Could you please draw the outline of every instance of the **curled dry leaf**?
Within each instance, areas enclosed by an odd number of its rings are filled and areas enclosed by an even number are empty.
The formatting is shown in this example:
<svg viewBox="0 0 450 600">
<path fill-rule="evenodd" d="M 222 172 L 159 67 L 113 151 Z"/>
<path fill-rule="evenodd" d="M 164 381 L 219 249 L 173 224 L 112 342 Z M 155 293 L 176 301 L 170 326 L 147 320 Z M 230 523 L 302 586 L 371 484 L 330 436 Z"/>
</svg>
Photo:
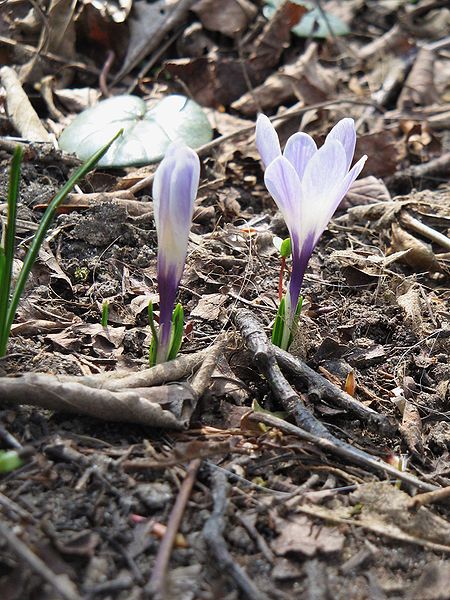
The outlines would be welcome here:
<svg viewBox="0 0 450 600">
<path fill-rule="evenodd" d="M 239 36 L 247 27 L 250 22 L 257 14 L 256 6 L 247 0 L 221 0 L 219 9 L 216 0 L 199 0 L 194 5 L 192 9 L 200 19 L 205 29 L 216 31 L 233 38 Z"/>
<path fill-rule="evenodd" d="M 397 303 L 403 310 L 405 314 L 405 320 L 415 334 L 422 337 L 424 334 L 423 327 L 422 304 L 420 293 L 418 286 L 411 286 L 411 288 L 404 294 L 397 297 Z"/>
<path fill-rule="evenodd" d="M 435 55 L 433 51 L 423 47 L 418 53 L 414 64 L 408 77 L 407 78 L 397 103 L 399 109 L 404 110 L 411 109 L 417 106 L 426 106 L 438 101 L 438 95 L 434 83 L 434 67 Z"/>
<path fill-rule="evenodd" d="M 392 227 L 392 251 L 397 252 L 407 250 L 408 252 L 401 257 L 401 261 L 408 265 L 418 272 L 438 272 L 442 270 L 430 245 L 423 242 L 408 233 L 397 224 L 393 222 Z"/>
<path fill-rule="evenodd" d="M 418 410 L 412 402 L 406 400 L 404 404 L 402 423 L 400 426 L 400 432 L 401 432 L 409 451 L 412 453 L 422 455 L 423 451 L 422 432 L 422 421 Z"/>
<path fill-rule="evenodd" d="M 0 68 L 0 79 L 6 93 L 6 105 L 8 115 L 20 136 L 29 141 L 42 142 L 46 142 L 50 141 L 50 136 L 43 126 L 39 118 L 22 87 L 19 79 L 15 71 L 7 66 Z"/>
</svg>

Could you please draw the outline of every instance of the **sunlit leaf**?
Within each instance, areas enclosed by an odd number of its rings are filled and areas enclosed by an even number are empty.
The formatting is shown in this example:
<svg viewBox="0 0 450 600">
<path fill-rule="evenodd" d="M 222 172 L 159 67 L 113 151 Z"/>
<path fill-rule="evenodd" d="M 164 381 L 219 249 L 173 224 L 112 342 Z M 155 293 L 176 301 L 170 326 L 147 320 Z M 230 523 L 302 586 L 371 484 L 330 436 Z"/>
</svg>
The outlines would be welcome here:
<svg viewBox="0 0 450 600">
<path fill-rule="evenodd" d="M 163 157 L 168 146 L 172 141 L 179 140 L 196 149 L 212 139 L 212 130 L 207 118 L 201 107 L 193 101 L 181 95 L 170 95 L 151 107 L 138 96 L 122 95 L 105 100 L 79 114 L 75 119 L 64 131 L 59 139 L 60 146 L 64 151 L 76 154 L 81 160 L 85 159 L 107 142 L 118 129 L 123 128 L 123 136 L 115 142 L 99 163 L 99 166 L 112 168 L 155 163 Z"/>
</svg>

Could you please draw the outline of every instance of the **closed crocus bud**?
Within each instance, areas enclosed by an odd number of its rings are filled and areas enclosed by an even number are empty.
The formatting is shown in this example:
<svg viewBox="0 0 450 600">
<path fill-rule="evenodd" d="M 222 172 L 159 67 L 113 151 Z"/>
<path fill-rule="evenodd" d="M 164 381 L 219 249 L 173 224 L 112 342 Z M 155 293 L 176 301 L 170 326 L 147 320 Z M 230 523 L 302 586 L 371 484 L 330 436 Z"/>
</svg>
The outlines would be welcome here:
<svg viewBox="0 0 450 600">
<path fill-rule="evenodd" d="M 158 250 L 157 275 L 160 303 L 158 346 L 156 362 L 164 362 L 169 356 L 171 341 L 172 317 L 177 291 L 184 269 L 195 198 L 197 194 L 200 171 L 200 164 L 198 156 L 193 150 L 181 143 L 173 143 L 168 149 L 164 158 L 156 171 L 153 186 L 153 194 L 154 214 L 158 239 Z"/>
<path fill-rule="evenodd" d="M 356 132 L 353 119 L 345 118 L 338 122 L 329 133 L 323 146 L 318 150 L 314 140 L 306 133 L 296 133 L 289 138 L 282 154 L 277 133 L 266 115 L 259 115 L 256 127 L 256 144 L 265 167 L 265 184 L 283 215 L 290 234 L 292 250 L 292 271 L 284 309 L 284 332 L 281 346 L 287 349 L 300 297 L 300 292 L 306 268 L 313 251 L 338 206 L 361 171 L 367 158 L 365 155 L 350 169 L 354 154 L 356 142 Z"/>
</svg>

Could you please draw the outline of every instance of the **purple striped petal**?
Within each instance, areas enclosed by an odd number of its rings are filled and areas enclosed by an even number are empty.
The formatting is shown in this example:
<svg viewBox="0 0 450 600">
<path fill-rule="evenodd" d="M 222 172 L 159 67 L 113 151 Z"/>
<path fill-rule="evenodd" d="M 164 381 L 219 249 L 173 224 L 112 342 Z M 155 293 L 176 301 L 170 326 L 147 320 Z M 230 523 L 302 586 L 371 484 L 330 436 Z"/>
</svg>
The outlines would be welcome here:
<svg viewBox="0 0 450 600">
<path fill-rule="evenodd" d="M 199 159 L 196 153 L 185 145 L 173 144 L 168 150 L 165 157 L 160 164 L 155 174 L 153 185 L 153 196 L 154 214 L 158 239 L 158 252 L 157 275 L 160 300 L 160 326 L 158 356 L 157 361 L 162 362 L 169 352 L 172 314 L 178 286 L 180 282 L 184 268 L 195 199 L 198 187 L 200 171 Z"/>
<path fill-rule="evenodd" d="M 266 115 L 260 114 L 257 119 L 256 128 L 256 146 L 261 156 L 264 167 L 268 167 L 273 160 L 281 155 L 281 149 L 277 133 L 269 119 Z"/>
<path fill-rule="evenodd" d="M 317 151 L 317 147 L 313 139 L 307 133 L 299 132 L 294 134 L 288 139 L 283 155 L 294 167 L 301 182 L 306 166 L 311 158 Z"/>
<path fill-rule="evenodd" d="M 347 170 L 350 168 L 354 155 L 356 143 L 356 133 L 354 120 L 350 118 L 344 118 L 337 123 L 328 134 L 325 143 L 326 144 L 333 140 L 336 140 L 340 142 L 344 148 L 347 160 Z"/>
</svg>

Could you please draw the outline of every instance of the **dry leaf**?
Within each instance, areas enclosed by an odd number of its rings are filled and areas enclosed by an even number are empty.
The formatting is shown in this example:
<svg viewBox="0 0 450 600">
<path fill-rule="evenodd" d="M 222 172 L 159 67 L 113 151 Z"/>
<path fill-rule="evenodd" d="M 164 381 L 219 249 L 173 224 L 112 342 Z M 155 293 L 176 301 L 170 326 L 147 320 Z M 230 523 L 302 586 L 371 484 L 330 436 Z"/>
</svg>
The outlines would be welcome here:
<svg viewBox="0 0 450 600">
<path fill-rule="evenodd" d="M 418 272 L 424 272 L 428 271 L 432 272 L 441 271 L 440 266 L 430 245 L 425 243 L 408 233 L 397 224 L 393 222 L 392 227 L 392 237 L 391 246 L 393 251 L 396 252 L 407 250 L 408 252 L 401 257 L 401 261 L 408 265 Z"/>
<path fill-rule="evenodd" d="M 16 72 L 8 66 L 5 66 L 0 69 L 0 79 L 6 93 L 6 103 L 8 115 L 20 136 L 29 141 L 44 142 L 50 141 L 50 136 L 43 126 L 38 116 L 23 89 Z"/>
<path fill-rule="evenodd" d="M 339 206 L 340 210 L 359 205 L 365 205 L 377 202 L 384 202 L 391 201 L 391 196 L 386 186 L 382 180 L 372 176 L 368 176 L 355 181 Z"/>
<path fill-rule="evenodd" d="M 196 307 L 191 311 L 190 316 L 200 318 L 204 320 L 214 320 L 223 319 L 225 315 L 223 313 L 222 308 L 227 299 L 225 295 L 218 293 L 204 295 L 199 301 Z"/>
<path fill-rule="evenodd" d="M 367 154 L 368 158 L 364 171 L 374 176 L 383 178 L 394 173 L 402 157 L 400 147 L 391 131 L 379 131 L 368 134 L 359 136 L 358 139 L 355 156 L 355 161 L 365 154 Z"/>
<path fill-rule="evenodd" d="M 257 15 L 257 10 L 255 6 L 247 0 L 221 0 L 219 9 L 216 0 L 198 0 L 191 9 L 196 13 L 205 28 L 212 31 L 216 31 L 233 38 L 238 36 L 247 28 L 249 23 Z"/>
<path fill-rule="evenodd" d="M 282 67 L 275 73 L 267 78 L 263 84 L 242 96 L 232 104 L 232 108 L 246 115 L 253 115 L 260 110 L 264 110 L 276 107 L 294 98 L 301 99 L 304 104 L 310 104 L 326 100 L 335 91 L 336 81 L 330 70 L 326 69 L 319 64 L 317 54 L 317 44 L 312 43 L 297 60 Z"/>
<path fill-rule="evenodd" d="M 399 109 L 404 111 L 413 109 L 417 106 L 425 106 L 438 101 L 438 95 L 434 85 L 434 67 L 435 55 L 433 51 L 423 47 L 418 53 L 414 64 L 407 78 L 399 97 L 397 105 Z"/>
<path fill-rule="evenodd" d="M 406 293 L 397 297 L 397 303 L 403 310 L 405 314 L 405 321 L 416 335 L 421 336 L 424 334 L 423 328 L 422 303 L 419 288 L 413 285 Z"/>
<path fill-rule="evenodd" d="M 260 35 L 252 45 L 255 48 L 250 57 L 250 65 L 253 71 L 259 72 L 265 69 L 273 67 L 277 65 L 284 49 L 289 47 L 291 32 L 292 27 L 296 25 L 308 10 L 303 6 L 288 1 L 280 4 L 273 15 L 267 23 Z"/>
<path fill-rule="evenodd" d="M 336 553 L 341 551 L 346 537 L 335 528 L 324 526 L 319 526 L 313 523 L 308 517 L 302 516 L 296 516 L 287 520 L 277 519 L 277 529 L 281 535 L 273 541 L 271 546 L 275 553 L 279 555 L 284 555 L 290 553 L 294 553 L 309 557 L 313 556 L 319 552 L 325 554 Z"/>
<path fill-rule="evenodd" d="M 423 455 L 422 428 L 422 421 L 418 409 L 410 401 L 405 400 L 403 411 L 402 425 L 400 425 L 400 429 L 409 451 L 412 453 L 419 453 L 419 455 Z"/>
</svg>

